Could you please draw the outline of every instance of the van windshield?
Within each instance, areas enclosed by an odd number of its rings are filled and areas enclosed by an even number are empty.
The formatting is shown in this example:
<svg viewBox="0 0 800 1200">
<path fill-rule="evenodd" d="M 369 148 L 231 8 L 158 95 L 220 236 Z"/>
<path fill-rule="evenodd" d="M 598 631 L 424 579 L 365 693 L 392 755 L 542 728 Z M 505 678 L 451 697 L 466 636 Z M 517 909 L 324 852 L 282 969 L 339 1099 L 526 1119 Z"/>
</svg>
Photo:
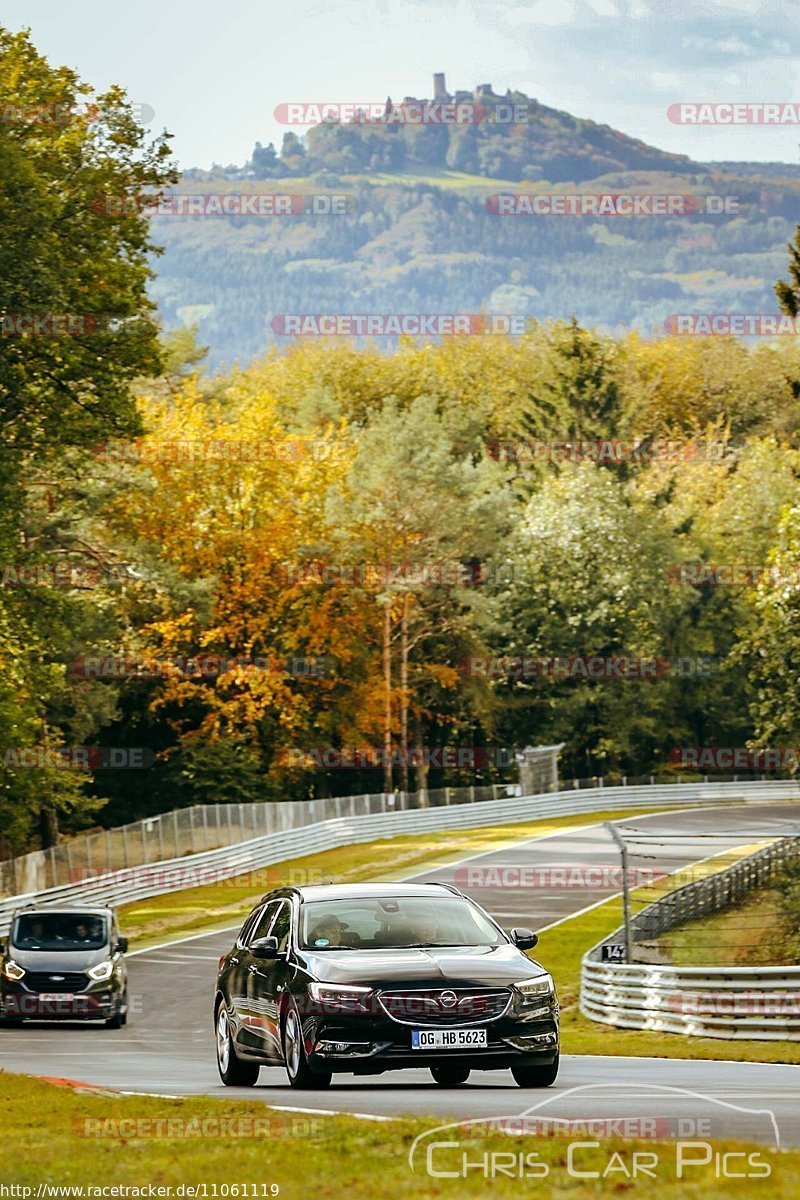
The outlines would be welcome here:
<svg viewBox="0 0 800 1200">
<path fill-rule="evenodd" d="M 18 915 L 15 921 L 11 939 L 12 944 L 19 949 L 58 951 L 74 951 L 103 948 L 107 943 L 106 919 L 98 914 L 36 912 Z"/>
</svg>

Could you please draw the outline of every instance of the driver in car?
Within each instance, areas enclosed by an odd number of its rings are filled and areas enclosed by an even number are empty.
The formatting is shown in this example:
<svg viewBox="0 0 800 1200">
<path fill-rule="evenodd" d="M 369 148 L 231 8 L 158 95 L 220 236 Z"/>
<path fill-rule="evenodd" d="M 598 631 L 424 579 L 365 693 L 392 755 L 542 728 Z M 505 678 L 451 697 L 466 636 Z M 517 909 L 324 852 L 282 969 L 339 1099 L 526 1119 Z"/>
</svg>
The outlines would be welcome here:
<svg viewBox="0 0 800 1200">
<path fill-rule="evenodd" d="M 33 923 L 30 933 L 25 936 L 24 941 L 24 946 L 39 946 L 44 936 L 44 926 L 42 921 L 38 920 Z"/>
<path fill-rule="evenodd" d="M 311 932 L 309 939 L 311 946 L 318 944 L 337 946 L 341 945 L 342 934 L 346 925 L 333 913 L 319 922 Z"/>
</svg>

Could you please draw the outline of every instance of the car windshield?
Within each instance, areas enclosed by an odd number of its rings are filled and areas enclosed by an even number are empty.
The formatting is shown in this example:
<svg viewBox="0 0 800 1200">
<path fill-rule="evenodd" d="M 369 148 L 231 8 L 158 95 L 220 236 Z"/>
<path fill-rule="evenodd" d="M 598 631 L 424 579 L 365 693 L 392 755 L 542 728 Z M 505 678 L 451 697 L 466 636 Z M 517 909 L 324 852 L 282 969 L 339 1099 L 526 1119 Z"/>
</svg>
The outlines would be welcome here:
<svg viewBox="0 0 800 1200">
<path fill-rule="evenodd" d="M 107 944 L 106 919 L 98 914 L 34 912 L 19 915 L 15 920 L 11 941 L 16 948 L 29 950 L 74 951 L 90 949 L 99 949 Z"/>
<path fill-rule="evenodd" d="M 402 948 L 442 946 L 494 946 L 504 944 L 507 939 L 479 910 L 466 900 L 455 896 L 381 897 L 318 901 L 306 903 L 301 908 L 300 944 L 303 948 L 316 950 Z"/>
</svg>

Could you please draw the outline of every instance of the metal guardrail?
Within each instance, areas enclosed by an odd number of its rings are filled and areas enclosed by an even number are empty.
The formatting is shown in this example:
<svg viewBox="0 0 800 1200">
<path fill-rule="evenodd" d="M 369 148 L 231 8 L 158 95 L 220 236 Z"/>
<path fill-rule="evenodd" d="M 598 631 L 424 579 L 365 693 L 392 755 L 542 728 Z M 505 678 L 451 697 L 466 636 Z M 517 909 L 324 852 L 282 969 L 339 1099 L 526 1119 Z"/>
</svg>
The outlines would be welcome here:
<svg viewBox="0 0 800 1200">
<path fill-rule="evenodd" d="M 102 872 L 65 885 L 21 894 L 0 900 L 0 937 L 7 932 L 13 910 L 26 904 L 92 903 L 116 906 L 206 883 L 218 882 L 290 859 L 384 836 L 395 837 L 419 832 L 500 825 L 545 818 L 626 808 L 677 807 L 776 799 L 800 799 L 800 784 L 794 781 L 751 782 L 743 783 L 675 783 L 585 790 L 564 786 L 560 791 L 493 799 L 479 799 L 479 789 L 461 789 L 451 803 L 432 807 L 411 807 L 412 796 L 373 796 L 338 798 L 270 806 L 287 810 L 295 825 L 228 846 L 111 872 Z M 337 816 L 327 816 L 331 805 L 340 810 Z"/>
<path fill-rule="evenodd" d="M 620 938 L 621 929 L 588 950 L 581 963 L 580 1011 L 592 1020 L 622 1028 L 669 1032 L 714 1038 L 800 1041 L 800 965 L 768 967 L 678 966 L 670 964 L 602 962 L 602 947 Z M 782 838 L 723 871 L 680 888 L 648 906 L 630 922 L 632 943 L 643 943 L 683 923 L 707 916 L 742 900 L 752 889 L 765 883 L 784 862 L 798 855 L 800 843 L 796 837 Z"/>
</svg>

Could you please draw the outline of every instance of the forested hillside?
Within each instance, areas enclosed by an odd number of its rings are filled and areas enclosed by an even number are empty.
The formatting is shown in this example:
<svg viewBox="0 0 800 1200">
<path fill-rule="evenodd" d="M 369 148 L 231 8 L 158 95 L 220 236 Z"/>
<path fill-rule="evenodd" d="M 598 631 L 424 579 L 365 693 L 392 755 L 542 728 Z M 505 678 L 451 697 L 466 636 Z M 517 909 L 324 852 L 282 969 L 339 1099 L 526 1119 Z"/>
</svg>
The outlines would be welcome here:
<svg viewBox="0 0 800 1200">
<path fill-rule="evenodd" d="M 276 340 L 276 319 L 285 313 L 492 313 L 563 319 L 576 315 L 582 324 L 612 331 L 663 332 L 665 319 L 675 312 L 773 312 L 771 287 L 800 210 L 799 170 L 781 164 L 708 166 L 648 146 L 617 131 L 542 105 L 519 92 L 500 97 L 481 93 L 474 105 L 483 119 L 464 125 L 421 125 L 352 120 L 287 130 L 280 151 L 257 144 L 249 162 L 239 167 L 187 171 L 176 189 L 172 212 L 152 217 L 153 233 L 165 248 L 153 291 L 168 326 L 196 323 L 213 367 L 249 363 Z M 568 196 L 577 192 L 593 195 L 677 196 L 685 198 L 685 215 L 498 215 L 497 195 Z M 291 215 L 179 215 L 184 198 L 220 195 L 293 196 Z M 525 115 L 522 121 L 499 120 L 505 112 Z"/>
</svg>

